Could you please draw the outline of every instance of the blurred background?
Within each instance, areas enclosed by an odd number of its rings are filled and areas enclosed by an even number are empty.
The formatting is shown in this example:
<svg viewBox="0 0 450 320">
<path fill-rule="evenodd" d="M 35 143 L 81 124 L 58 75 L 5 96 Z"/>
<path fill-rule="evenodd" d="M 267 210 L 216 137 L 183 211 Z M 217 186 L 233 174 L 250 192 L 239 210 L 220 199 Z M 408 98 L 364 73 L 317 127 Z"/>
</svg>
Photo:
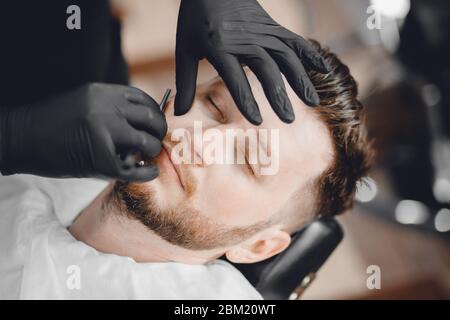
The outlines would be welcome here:
<svg viewBox="0 0 450 320">
<path fill-rule="evenodd" d="M 344 240 L 321 269 L 316 279 L 304 295 L 304 299 L 450 299 L 450 39 L 450 0 L 258 0 L 272 17 L 282 25 L 307 38 L 313 38 L 330 47 L 348 66 L 359 83 L 360 99 L 367 108 L 370 134 L 375 140 L 377 154 L 376 163 L 367 184 L 360 184 L 355 209 L 338 218 L 345 231 Z M 166 88 L 175 89 L 175 68 L 174 57 L 177 14 L 180 0 L 112 0 L 115 13 L 122 21 L 123 49 L 129 64 L 132 84 L 148 92 L 158 101 Z M 369 276 L 366 269 L 372 265 L 380 266 L 381 275 L 381 289 L 369 290 L 365 282 Z M 201 63 L 198 82 L 206 81 L 216 74 L 206 61 Z"/>
</svg>

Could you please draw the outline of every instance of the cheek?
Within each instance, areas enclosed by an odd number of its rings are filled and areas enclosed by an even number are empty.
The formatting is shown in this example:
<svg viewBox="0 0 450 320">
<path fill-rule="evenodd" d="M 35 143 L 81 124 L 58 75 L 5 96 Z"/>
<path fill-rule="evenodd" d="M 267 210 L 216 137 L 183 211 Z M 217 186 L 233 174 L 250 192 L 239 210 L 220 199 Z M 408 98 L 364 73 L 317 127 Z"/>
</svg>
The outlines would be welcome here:
<svg viewBox="0 0 450 320">
<path fill-rule="evenodd" d="M 182 204 L 185 199 L 184 195 L 180 188 L 176 187 L 175 186 L 173 181 L 169 181 L 165 176 L 161 175 L 157 178 L 149 182 L 145 183 L 146 186 L 152 195 L 152 200 L 153 204 L 162 210 L 174 209 L 175 208 Z"/>
<path fill-rule="evenodd" d="M 275 207 L 279 204 L 277 200 L 278 195 L 272 193 L 264 186 L 254 181 L 251 177 L 247 177 L 244 173 L 238 172 L 239 169 L 232 165 L 214 165 L 206 168 L 202 168 L 202 176 L 196 197 L 194 201 L 196 207 L 206 216 L 218 222 L 230 225 L 244 226 L 253 224 L 264 220 L 276 211 Z"/>
</svg>

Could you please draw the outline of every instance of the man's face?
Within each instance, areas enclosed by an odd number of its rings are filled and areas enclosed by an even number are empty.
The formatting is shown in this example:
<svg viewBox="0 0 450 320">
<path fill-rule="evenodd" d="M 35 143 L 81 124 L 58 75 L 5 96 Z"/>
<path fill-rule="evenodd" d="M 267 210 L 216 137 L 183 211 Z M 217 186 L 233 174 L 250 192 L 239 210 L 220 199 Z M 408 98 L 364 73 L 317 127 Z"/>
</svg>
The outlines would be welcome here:
<svg viewBox="0 0 450 320">
<path fill-rule="evenodd" d="M 160 170 L 160 175 L 156 180 L 138 186 L 151 194 L 152 207 L 162 214 L 171 215 L 182 212 L 183 218 L 178 222 L 188 228 L 190 221 L 197 221 L 196 228 L 217 229 L 208 231 L 213 234 L 225 229 L 241 228 L 245 233 L 245 228 L 270 221 L 291 205 L 290 200 L 294 194 L 300 194 L 298 214 L 305 210 L 305 223 L 308 219 L 306 212 L 313 206 L 314 197 L 310 192 L 313 181 L 330 165 L 332 157 L 332 145 L 327 128 L 308 106 L 303 104 L 287 84 L 287 90 L 294 108 L 296 119 L 294 123 L 288 124 L 281 122 L 271 108 L 257 79 L 251 72 L 246 72 L 264 121 L 260 126 L 251 125 L 240 113 L 222 80 L 218 78 L 198 87 L 193 105 L 189 112 L 183 116 L 173 116 L 173 98 L 168 104 L 165 112 L 169 129 L 169 133 L 164 141 L 164 151 L 155 159 Z M 227 148 L 227 133 L 247 131 L 256 138 L 257 145 L 250 143 L 248 136 L 243 148 L 238 139 L 234 139 L 233 149 Z M 220 148 L 218 143 L 222 138 L 223 154 L 221 163 L 211 163 L 206 154 L 209 146 L 209 150 Z M 184 150 L 183 159 L 192 159 L 190 164 L 180 163 L 180 146 L 191 146 L 188 158 Z M 226 161 L 225 154 L 234 151 L 236 158 L 232 161 Z M 243 163 L 236 163 L 238 157 L 248 160 Z M 246 164 L 251 157 L 258 163 Z M 265 164 L 260 163 L 265 156 Z"/>
</svg>

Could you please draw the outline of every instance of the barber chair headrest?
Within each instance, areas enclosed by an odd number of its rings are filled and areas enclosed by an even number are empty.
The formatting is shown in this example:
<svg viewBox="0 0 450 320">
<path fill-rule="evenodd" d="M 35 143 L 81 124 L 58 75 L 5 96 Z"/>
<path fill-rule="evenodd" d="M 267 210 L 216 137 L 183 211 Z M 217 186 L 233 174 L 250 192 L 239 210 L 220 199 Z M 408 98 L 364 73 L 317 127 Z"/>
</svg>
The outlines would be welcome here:
<svg viewBox="0 0 450 320">
<path fill-rule="evenodd" d="M 233 264 L 249 281 L 265 299 L 279 299 L 298 298 L 303 290 L 307 287 L 314 277 L 315 274 L 335 249 L 343 237 L 343 230 L 334 218 L 321 218 L 293 235 L 291 243 L 287 249 L 279 254 L 273 257 L 258 263 L 250 264 Z"/>
</svg>

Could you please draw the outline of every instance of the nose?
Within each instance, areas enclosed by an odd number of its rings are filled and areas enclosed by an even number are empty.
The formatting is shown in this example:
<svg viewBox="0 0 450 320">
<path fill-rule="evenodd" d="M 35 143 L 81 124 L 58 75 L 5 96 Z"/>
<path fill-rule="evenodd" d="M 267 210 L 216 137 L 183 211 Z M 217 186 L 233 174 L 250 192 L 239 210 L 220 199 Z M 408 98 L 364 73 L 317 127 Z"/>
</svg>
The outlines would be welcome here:
<svg viewBox="0 0 450 320">
<path fill-rule="evenodd" d="M 169 131 L 167 135 L 164 140 L 165 144 L 169 145 L 171 149 L 171 152 L 175 152 L 175 154 L 171 154 L 172 159 L 178 159 L 176 163 L 190 166 L 193 165 L 203 165 L 202 155 L 202 151 L 203 147 L 202 142 L 203 141 L 202 136 L 195 136 L 199 134 L 189 128 L 178 128 L 173 131 Z"/>
<path fill-rule="evenodd" d="M 191 157 L 193 160 L 193 165 L 203 167 L 204 163 L 203 158 L 204 143 L 203 145 L 203 133 L 201 129 L 200 133 L 194 124 L 194 127 L 192 131 L 187 131 L 192 133 L 187 137 L 188 141 L 191 151 Z"/>
</svg>

